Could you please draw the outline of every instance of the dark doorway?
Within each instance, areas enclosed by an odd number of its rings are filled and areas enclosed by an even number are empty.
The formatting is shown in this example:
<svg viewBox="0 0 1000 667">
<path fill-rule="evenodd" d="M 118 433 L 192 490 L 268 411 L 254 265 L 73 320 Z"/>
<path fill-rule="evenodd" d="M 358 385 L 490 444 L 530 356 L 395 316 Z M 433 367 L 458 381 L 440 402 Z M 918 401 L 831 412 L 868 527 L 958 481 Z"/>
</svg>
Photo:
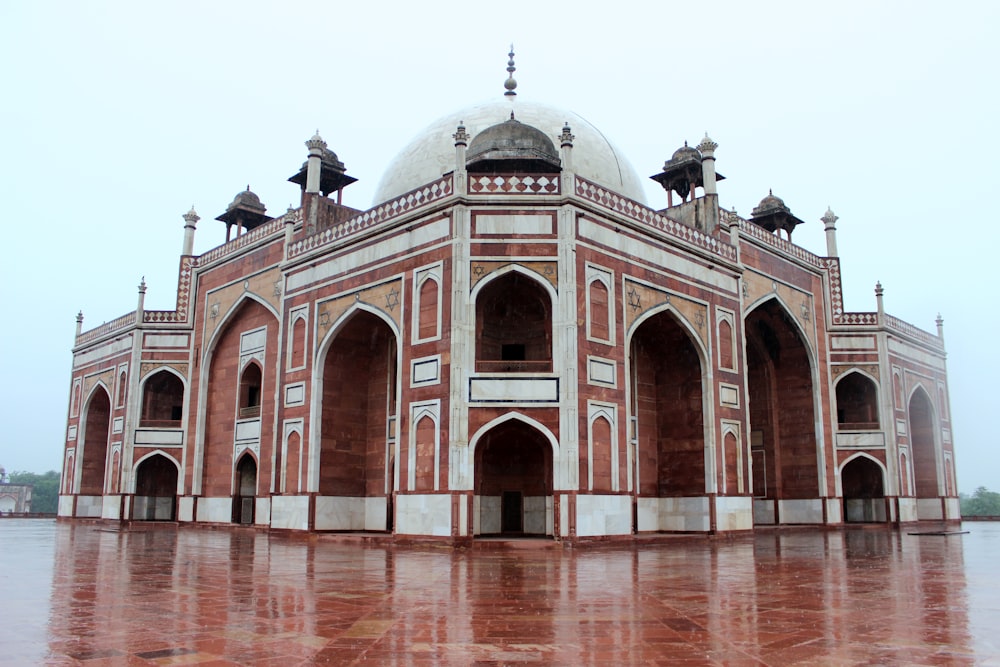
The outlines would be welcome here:
<svg viewBox="0 0 1000 667">
<path fill-rule="evenodd" d="M 501 533 L 523 533 L 523 497 L 521 492 L 517 491 L 504 491 L 502 494 Z"/>
<path fill-rule="evenodd" d="M 240 460 L 237 466 L 237 493 L 234 497 L 233 508 L 233 523 L 252 525 L 254 521 L 254 511 L 257 480 L 257 464 L 251 455 L 245 454 Z"/>
<path fill-rule="evenodd" d="M 841 471 L 841 475 L 844 503 L 844 518 L 846 522 L 886 522 L 884 494 L 884 476 L 879 465 L 867 457 L 858 457 L 847 463 Z"/>
<path fill-rule="evenodd" d="M 164 456 L 157 454 L 142 461 L 137 468 L 135 496 L 133 508 L 133 519 L 148 521 L 173 521 L 175 517 L 177 482 L 177 467 Z"/>
<path fill-rule="evenodd" d="M 475 488 L 479 506 L 476 533 L 482 535 L 498 534 L 551 535 L 553 530 L 552 497 L 552 446 L 540 431 L 519 420 L 509 420 L 495 427 L 483 436 L 476 448 L 475 457 Z"/>
</svg>

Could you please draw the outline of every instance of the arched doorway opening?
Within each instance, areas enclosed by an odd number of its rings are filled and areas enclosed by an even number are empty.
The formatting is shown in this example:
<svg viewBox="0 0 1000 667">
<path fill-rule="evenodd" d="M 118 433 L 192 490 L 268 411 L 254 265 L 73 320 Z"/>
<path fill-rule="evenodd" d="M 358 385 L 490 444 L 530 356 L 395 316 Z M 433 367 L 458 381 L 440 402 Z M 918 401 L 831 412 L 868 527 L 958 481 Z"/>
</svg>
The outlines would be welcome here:
<svg viewBox="0 0 1000 667">
<path fill-rule="evenodd" d="M 886 515 L 884 474 L 879 464 L 866 456 L 858 456 L 845 464 L 841 471 L 841 478 L 844 506 L 845 522 L 883 522 L 887 520 Z"/>
<path fill-rule="evenodd" d="M 632 337 L 630 350 L 631 386 L 630 414 L 632 418 L 630 437 L 637 442 L 638 496 L 661 498 L 705 495 L 705 441 L 703 399 L 703 376 L 701 360 L 690 336 L 672 312 L 663 311 L 642 322 Z"/>
<path fill-rule="evenodd" d="M 233 499 L 233 523 L 253 525 L 254 521 L 254 516 L 257 482 L 257 463 L 251 454 L 245 452 L 236 466 L 236 493 Z"/>
<path fill-rule="evenodd" d="M 133 519 L 149 521 L 173 521 L 175 517 L 177 482 L 178 474 L 176 465 L 166 457 L 160 454 L 155 454 L 141 461 L 136 469 L 136 486 L 133 504 Z"/>
<path fill-rule="evenodd" d="M 184 390 L 183 382 L 178 376 L 167 370 L 161 370 L 146 379 L 143 386 L 142 409 L 140 419 L 140 426 L 144 427 L 167 428 L 176 428 L 181 425 Z"/>
<path fill-rule="evenodd" d="M 543 287 L 535 280 L 516 271 L 512 271 L 486 284 L 476 298 L 476 370 L 480 372 L 549 372 L 552 368 L 552 336 L 551 299 Z"/>
<path fill-rule="evenodd" d="M 317 530 L 391 530 L 389 501 L 391 468 L 390 459 L 397 437 L 397 349 L 395 332 L 383 319 L 367 311 L 357 310 L 337 331 L 326 352 L 322 367 L 321 418 L 318 492 L 323 499 L 317 502 L 315 524 Z M 364 511 L 357 510 L 358 499 L 363 499 Z M 400 453 L 405 461 L 407 453 Z"/>
<path fill-rule="evenodd" d="M 82 458 L 82 471 L 79 491 L 80 495 L 100 496 L 104 494 L 111 412 L 110 397 L 103 387 L 98 387 L 94 392 L 86 408 L 84 443 Z"/>
<path fill-rule="evenodd" d="M 482 436 L 475 448 L 475 505 L 474 531 L 475 535 L 553 536 L 552 446 L 546 436 L 528 424 L 512 418 L 496 426 Z"/>
<path fill-rule="evenodd" d="M 809 353 L 792 316 L 773 298 L 757 307 L 746 316 L 745 326 L 747 345 L 748 393 L 751 436 L 752 484 L 754 500 L 754 520 L 757 524 L 792 523 L 820 523 L 823 519 L 817 448 L 812 370 Z M 779 501 L 806 501 L 784 503 L 787 516 L 779 516 Z"/>
<path fill-rule="evenodd" d="M 911 397 L 909 404 L 909 429 L 913 463 L 915 498 L 939 498 L 939 482 L 935 448 L 933 409 L 928 395 L 922 388 L 918 388 Z"/>
<path fill-rule="evenodd" d="M 856 430 L 879 430 L 877 388 L 874 381 L 859 372 L 850 372 L 841 378 L 836 385 L 836 403 L 838 428 L 843 431 Z"/>
</svg>

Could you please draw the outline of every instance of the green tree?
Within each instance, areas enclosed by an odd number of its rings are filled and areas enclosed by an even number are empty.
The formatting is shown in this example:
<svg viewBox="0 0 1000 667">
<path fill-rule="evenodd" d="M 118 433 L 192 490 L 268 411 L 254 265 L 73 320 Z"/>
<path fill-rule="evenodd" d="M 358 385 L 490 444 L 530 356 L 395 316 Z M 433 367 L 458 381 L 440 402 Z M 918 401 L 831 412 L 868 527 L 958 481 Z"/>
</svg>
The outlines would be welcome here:
<svg viewBox="0 0 1000 667">
<path fill-rule="evenodd" d="M 55 514 L 57 510 L 60 475 L 57 471 L 49 471 L 43 474 L 20 471 L 11 472 L 8 477 L 8 481 L 12 484 L 33 484 L 31 507 L 31 512 Z"/>
<path fill-rule="evenodd" d="M 965 494 L 960 494 L 961 512 L 962 516 L 1000 516 L 1000 493 L 990 491 L 985 487 L 978 487 L 971 497 Z"/>
</svg>

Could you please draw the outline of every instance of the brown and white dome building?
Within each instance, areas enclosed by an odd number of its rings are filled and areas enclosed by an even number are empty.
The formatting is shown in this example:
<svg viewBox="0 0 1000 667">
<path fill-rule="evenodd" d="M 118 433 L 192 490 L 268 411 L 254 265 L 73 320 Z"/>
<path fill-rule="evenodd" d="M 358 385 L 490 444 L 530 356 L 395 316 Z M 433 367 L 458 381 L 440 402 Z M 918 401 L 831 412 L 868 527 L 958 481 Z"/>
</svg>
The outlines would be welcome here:
<svg viewBox="0 0 1000 667">
<path fill-rule="evenodd" d="M 880 286 L 874 312 L 844 312 L 833 212 L 823 215 L 828 245 L 822 257 L 789 242 L 798 220 L 776 196 L 768 195 L 748 221 L 718 206 L 714 141 L 679 149 L 653 178 L 666 189 L 665 208 L 647 206 L 637 172 L 601 132 L 574 113 L 506 97 L 446 115 L 405 146 L 383 175 L 372 209 L 345 206 L 344 189 L 355 180 L 317 132 L 307 143 L 307 163 L 288 180 L 301 185 L 301 205 L 273 219 L 248 187 L 218 219 L 227 224 L 227 243 L 198 256 L 192 253 L 197 213 L 186 213 L 177 305 L 172 311 L 145 311 L 143 284 L 136 310 L 88 332 L 78 317 L 59 516 L 248 525 L 300 531 L 352 531 L 465 541 L 484 535 L 532 535 L 570 541 L 676 532 L 727 533 L 767 525 L 958 520 L 959 516 L 942 332 L 928 333 L 884 313 Z"/>
</svg>

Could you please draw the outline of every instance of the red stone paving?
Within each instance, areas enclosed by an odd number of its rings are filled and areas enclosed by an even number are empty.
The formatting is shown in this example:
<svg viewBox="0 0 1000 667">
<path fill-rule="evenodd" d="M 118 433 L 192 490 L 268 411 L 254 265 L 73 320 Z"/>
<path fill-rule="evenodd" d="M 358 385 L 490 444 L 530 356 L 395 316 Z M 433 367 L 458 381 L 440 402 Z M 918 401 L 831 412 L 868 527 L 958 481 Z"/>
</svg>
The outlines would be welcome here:
<svg viewBox="0 0 1000 667">
<path fill-rule="evenodd" d="M 331 536 L 307 537 L 259 533 L 251 530 L 137 525 L 130 529 L 39 520 L 0 519 L 0 665 L 425 665 L 974 665 L 1000 665 L 1000 580 L 994 562 L 1000 550 L 1000 523 L 966 523 L 966 535 L 919 536 L 880 527 L 851 528 L 843 531 L 769 530 L 739 540 L 664 539 L 632 544 L 566 548 L 550 543 L 518 543 L 514 549 L 493 541 L 464 551 L 437 546 L 373 544 Z"/>
</svg>

